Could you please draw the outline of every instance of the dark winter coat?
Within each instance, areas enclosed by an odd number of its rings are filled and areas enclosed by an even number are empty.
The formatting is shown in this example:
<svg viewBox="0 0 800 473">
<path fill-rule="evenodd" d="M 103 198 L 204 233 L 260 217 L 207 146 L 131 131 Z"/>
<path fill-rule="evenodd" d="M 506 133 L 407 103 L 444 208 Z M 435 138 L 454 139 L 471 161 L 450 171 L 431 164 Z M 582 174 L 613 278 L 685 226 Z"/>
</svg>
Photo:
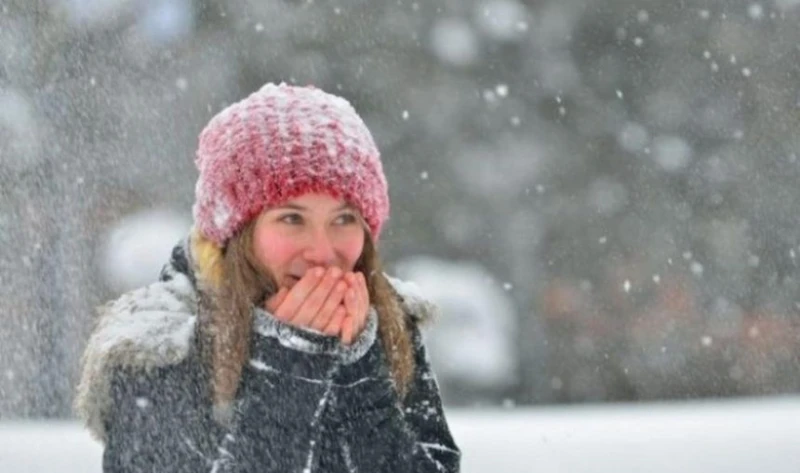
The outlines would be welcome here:
<svg viewBox="0 0 800 473">
<path fill-rule="evenodd" d="M 229 423 L 219 423 L 219 411 L 214 415 L 209 395 L 207 371 L 200 363 L 196 342 L 197 290 L 185 245 L 177 247 L 159 282 L 127 294 L 105 308 L 84 355 L 84 369 L 76 405 L 92 433 L 104 442 L 103 471 L 107 473 L 288 472 L 458 472 L 460 453 L 451 436 L 442 409 L 438 387 L 428 361 L 416 322 L 430 310 L 432 306 L 404 289 L 404 283 L 392 281 L 404 308 L 412 336 L 416 367 L 409 393 L 400 403 L 390 374 L 385 353 L 377 338 L 377 316 L 372 310 L 367 327 L 355 344 L 345 348 L 337 339 L 284 325 L 267 312 L 255 310 L 250 362 L 245 365 Z"/>
</svg>

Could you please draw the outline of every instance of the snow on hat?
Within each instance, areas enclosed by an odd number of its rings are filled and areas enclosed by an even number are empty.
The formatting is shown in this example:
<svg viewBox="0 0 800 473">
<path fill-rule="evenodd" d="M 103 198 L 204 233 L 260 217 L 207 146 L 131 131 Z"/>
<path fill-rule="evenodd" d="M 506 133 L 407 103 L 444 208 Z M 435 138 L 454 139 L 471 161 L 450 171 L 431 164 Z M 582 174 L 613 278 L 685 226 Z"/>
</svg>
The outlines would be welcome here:
<svg viewBox="0 0 800 473">
<path fill-rule="evenodd" d="M 199 171 L 193 212 L 196 226 L 203 235 L 222 247 L 227 240 L 265 209 L 310 192 L 325 193 L 355 205 L 365 220 L 375 241 L 389 213 L 388 191 L 379 152 L 367 127 L 347 100 L 311 87 L 267 84 L 243 100 L 231 105 L 212 118 L 201 134 L 195 162 Z"/>
</svg>

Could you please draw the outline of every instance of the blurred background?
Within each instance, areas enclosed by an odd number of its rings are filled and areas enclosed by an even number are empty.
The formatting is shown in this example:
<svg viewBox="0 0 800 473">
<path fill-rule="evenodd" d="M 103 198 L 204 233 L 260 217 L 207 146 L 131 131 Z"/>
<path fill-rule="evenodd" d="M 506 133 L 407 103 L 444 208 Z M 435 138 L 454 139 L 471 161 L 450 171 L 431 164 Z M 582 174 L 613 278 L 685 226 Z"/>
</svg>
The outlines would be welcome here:
<svg viewBox="0 0 800 473">
<path fill-rule="evenodd" d="M 390 272 L 413 281 L 442 307 L 442 315 L 426 336 L 447 404 L 453 406 L 505 406 L 777 395 L 800 392 L 800 338 L 798 261 L 800 230 L 795 222 L 800 171 L 800 0 L 743 1 L 567 0 L 344 0 L 0 0 L 0 315 L 0 418 L 69 417 L 81 354 L 95 319 L 95 307 L 127 290 L 154 281 L 171 248 L 189 230 L 196 175 L 193 158 L 198 132 L 215 113 L 270 81 L 313 85 L 348 98 L 364 117 L 382 151 L 392 199 L 392 217 L 380 245 Z"/>
</svg>

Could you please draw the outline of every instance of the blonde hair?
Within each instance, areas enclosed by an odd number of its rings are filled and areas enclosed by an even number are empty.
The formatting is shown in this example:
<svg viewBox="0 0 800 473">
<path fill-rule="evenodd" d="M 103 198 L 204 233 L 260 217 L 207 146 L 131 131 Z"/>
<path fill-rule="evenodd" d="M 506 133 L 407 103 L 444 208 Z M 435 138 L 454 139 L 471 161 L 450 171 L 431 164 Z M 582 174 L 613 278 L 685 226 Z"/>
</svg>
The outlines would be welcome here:
<svg viewBox="0 0 800 473">
<path fill-rule="evenodd" d="M 253 307 L 261 303 L 277 291 L 276 283 L 259 264 L 254 255 L 252 243 L 255 219 L 229 240 L 224 248 L 219 247 L 196 230 L 192 231 L 191 246 L 197 279 L 201 289 L 199 292 L 209 313 L 200 315 L 199 332 L 200 352 L 209 370 L 211 397 L 215 405 L 226 405 L 234 400 L 240 381 L 243 366 L 249 357 L 249 352 Z M 380 341 L 386 354 L 394 383 L 401 398 L 405 395 L 415 367 L 411 339 L 406 320 L 397 295 L 383 273 L 378 253 L 369 234 L 366 230 L 364 249 L 354 269 L 365 274 L 371 304 L 378 314 L 378 332 Z"/>
</svg>

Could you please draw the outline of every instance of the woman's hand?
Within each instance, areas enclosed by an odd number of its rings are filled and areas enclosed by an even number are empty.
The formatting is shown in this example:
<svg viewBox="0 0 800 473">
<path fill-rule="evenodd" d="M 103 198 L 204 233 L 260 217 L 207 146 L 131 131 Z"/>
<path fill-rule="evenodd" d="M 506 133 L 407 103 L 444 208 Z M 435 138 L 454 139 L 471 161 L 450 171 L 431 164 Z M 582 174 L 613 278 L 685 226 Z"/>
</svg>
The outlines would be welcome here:
<svg viewBox="0 0 800 473">
<path fill-rule="evenodd" d="M 294 326 L 313 329 L 331 336 L 339 335 L 339 327 L 347 314 L 342 302 L 348 285 L 342 280 L 343 272 L 338 268 L 332 267 L 327 269 L 321 268 L 314 268 L 310 270 L 290 289 L 283 287 L 265 303 L 267 310 L 280 320 Z"/>
<path fill-rule="evenodd" d="M 338 268 L 332 267 L 327 269 L 317 268 L 310 270 L 290 289 L 283 287 L 266 302 L 265 306 L 277 319 L 294 326 L 309 328 L 330 336 L 339 336 L 344 344 L 350 345 L 365 328 L 369 307 L 369 296 L 364 276 L 359 272 L 350 272 L 344 273 Z"/>
</svg>

